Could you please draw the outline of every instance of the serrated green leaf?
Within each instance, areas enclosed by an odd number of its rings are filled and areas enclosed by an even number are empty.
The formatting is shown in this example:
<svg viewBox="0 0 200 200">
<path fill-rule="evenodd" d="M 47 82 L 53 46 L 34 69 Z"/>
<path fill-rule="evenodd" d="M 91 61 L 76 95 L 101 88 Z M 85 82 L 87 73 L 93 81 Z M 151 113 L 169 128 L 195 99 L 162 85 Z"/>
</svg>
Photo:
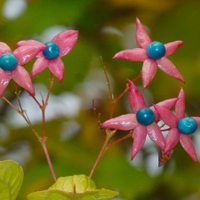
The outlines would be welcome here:
<svg viewBox="0 0 200 200">
<path fill-rule="evenodd" d="M 15 200 L 17 196 L 21 186 L 23 179 L 23 171 L 21 167 L 18 163 L 15 162 L 10 160 L 5 160 L 7 161 L 0 161 L 0 200 Z"/>
<path fill-rule="evenodd" d="M 107 200 L 119 194 L 115 191 L 113 191 L 105 189 L 96 189 L 95 183 L 88 177 L 85 175 L 73 175 L 75 176 L 62 177 L 57 180 L 55 184 L 51 186 L 48 190 L 41 191 L 32 193 L 28 195 L 28 200 L 57 200 L 55 199 L 62 200 Z"/>
</svg>

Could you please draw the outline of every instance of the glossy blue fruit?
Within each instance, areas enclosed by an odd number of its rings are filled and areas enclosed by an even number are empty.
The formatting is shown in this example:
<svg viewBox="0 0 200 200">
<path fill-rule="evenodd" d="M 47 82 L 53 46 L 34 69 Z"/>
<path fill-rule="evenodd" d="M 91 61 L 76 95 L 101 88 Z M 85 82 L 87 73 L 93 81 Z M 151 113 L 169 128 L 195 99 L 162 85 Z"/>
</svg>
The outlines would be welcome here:
<svg viewBox="0 0 200 200">
<path fill-rule="evenodd" d="M 154 112 L 149 108 L 143 108 L 139 110 L 138 110 L 136 114 L 136 118 L 139 123 L 145 126 L 152 124 L 155 120 L 156 117 L 155 116 Z"/>
<path fill-rule="evenodd" d="M 150 43 L 147 48 L 147 53 L 150 58 L 154 59 L 158 59 L 162 58 L 165 54 L 166 50 L 164 44 L 158 41 L 153 41 L 155 42 Z"/>
<path fill-rule="evenodd" d="M 198 126 L 198 125 L 195 119 L 194 119 L 190 117 L 187 117 L 180 119 L 178 123 L 178 130 L 183 134 L 184 134 L 188 135 L 193 133 L 197 130 Z"/>
<path fill-rule="evenodd" d="M 53 59 L 59 56 L 60 50 L 59 46 L 55 43 L 53 42 L 47 42 L 45 45 L 49 46 L 43 50 L 43 54 L 46 58 L 50 59 Z"/>
<path fill-rule="evenodd" d="M 6 71 L 11 71 L 17 66 L 18 62 L 15 56 L 11 53 L 4 53 L 6 54 L 2 54 L 0 57 L 0 68 L 1 68 Z"/>
</svg>

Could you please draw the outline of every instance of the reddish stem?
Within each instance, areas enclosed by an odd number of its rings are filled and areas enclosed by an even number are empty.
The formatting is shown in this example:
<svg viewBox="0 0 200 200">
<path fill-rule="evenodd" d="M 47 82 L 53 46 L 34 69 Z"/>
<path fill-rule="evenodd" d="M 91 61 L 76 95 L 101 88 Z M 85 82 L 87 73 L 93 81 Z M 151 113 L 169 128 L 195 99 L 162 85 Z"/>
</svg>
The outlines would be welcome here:
<svg viewBox="0 0 200 200">
<path fill-rule="evenodd" d="M 106 137 L 100 152 L 90 172 L 89 177 L 91 178 L 97 166 L 104 154 L 108 146 L 108 143 L 111 137 L 115 134 L 116 130 L 112 131 L 110 129 L 106 129 Z"/>
<path fill-rule="evenodd" d="M 120 138 L 117 140 L 113 142 L 108 144 L 109 148 L 110 147 L 128 138 L 132 137 L 132 131 L 126 135 L 125 136 Z"/>
<path fill-rule="evenodd" d="M 55 171 L 53 166 L 52 163 L 48 150 L 46 145 L 47 137 L 43 137 L 42 139 L 41 137 L 39 141 L 43 149 L 44 153 L 46 157 L 46 159 L 48 163 L 52 176 L 55 182 L 56 182 L 57 178 L 56 177 Z"/>
<path fill-rule="evenodd" d="M 124 90 L 117 98 L 113 99 L 111 103 L 112 105 L 111 104 L 110 118 L 114 117 L 113 116 L 114 111 L 116 103 L 118 102 L 120 98 L 124 96 L 126 93 L 127 91 L 128 93 L 129 88 L 127 84 L 126 87 Z M 141 72 L 137 77 L 132 80 L 134 82 L 136 82 L 140 77 L 141 79 Z"/>
</svg>

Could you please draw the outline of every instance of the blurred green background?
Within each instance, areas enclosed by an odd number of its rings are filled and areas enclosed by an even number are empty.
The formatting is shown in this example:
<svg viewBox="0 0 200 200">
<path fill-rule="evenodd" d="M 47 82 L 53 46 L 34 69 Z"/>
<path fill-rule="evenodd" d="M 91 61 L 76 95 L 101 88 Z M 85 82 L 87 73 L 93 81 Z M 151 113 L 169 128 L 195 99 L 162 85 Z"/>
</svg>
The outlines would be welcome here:
<svg viewBox="0 0 200 200">
<path fill-rule="evenodd" d="M 113 93 L 116 98 L 124 90 L 127 79 L 134 79 L 140 72 L 142 63 L 136 63 L 120 60 L 112 60 L 114 54 L 124 49 L 137 47 L 134 36 L 135 28 L 135 20 L 137 16 L 146 27 L 152 39 L 165 43 L 177 40 L 182 40 L 186 43 L 180 48 L 170 58 L 185 78 L 186 85 L 168 76 L 159 70 L 150 86 L 144 92 L 147 103 L 152 104 L 168 98 L 176 97 L 181 87 L 185 90 L 187 115 L 198 116 L 200 112 L 200 68 L 200 0 L 194 0 L 98 0 L 0 0 L 1 9 L 0 22 L 0 41 L 7 43 L 13 50 L 16 48 L 15 44 L 20 40 L 33 38 L 46 42 L 59 32 L 68 29 L 79 30 L 79 37 L 74 49 L 62 59 L 65 64 L 65 78 L 61 85 L 55 78 L 54 84 L 47 111 L 47 124 L 48 140 L 47 145 L 58 177 L 76 174 L 84 174 L 88 175 L 104 141 L 105 135 L 104 131 L 99 128 L 97 116 L 99 112 L 101 123 L 109 118 L 111 103 L 108 91 L 107 82 L 101 65 L 105 64 Z M 132 140 L 130 138 L 109 149 L 98 166 L 92 178 L 96 183 L 98 188 L 103 187 L 119 191 L 120 197 L 115 199 L 138 200 L 173 200 L 177 199 L 186 200 L 200 200 L 200 163 L 194 163 L 179 145 L 175 148 L 171 160 L 163 167 L 158 168 L 158 155 L 156 147 L 148 140 L 142 150 L 134 160 L 130 162 L 130 152 Z M 43 151 L 36 138 L 23 121 L 2 99 L 0 105 L 0 160 L 13 159 L 20 163 L 25 171 L 24 183 L 18 199 L 25 199 L 28 193 L 48 188 L 53 182 Z M 22 102 L 36 129 L 41 133 L 41 115 L 27 94 L 22 91 Z M 49 71 L 46 70 L 39 75 L 33 78 L 37 92 L 41 92 L 44 96 L 48 87 Z M 114 116 L 130 112 L 126 94 L 117 104 L 114 112 Z M 6 97 L 15 104 L 15 86 L 12 81 L 5 93 Z M 193 137 L 199 158 L 200 156 L 200 132 L 196 131 Z M 125 132 L 117 132 L 114 139 L 122 137 Z M 30 70 L 34 61 L 26 65 L 26 70 Z M 93 111 L 93 98 L 97 115 Z M 141 87 L 140 79 L 136 84 Z"/>
</svg>

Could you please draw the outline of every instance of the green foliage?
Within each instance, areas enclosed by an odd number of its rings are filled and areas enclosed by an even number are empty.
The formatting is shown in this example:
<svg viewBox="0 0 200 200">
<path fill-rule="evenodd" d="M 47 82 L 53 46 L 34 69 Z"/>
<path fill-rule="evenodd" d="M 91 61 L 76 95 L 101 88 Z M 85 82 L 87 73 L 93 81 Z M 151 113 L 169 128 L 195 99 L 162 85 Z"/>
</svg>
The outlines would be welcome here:
<svg viewBox="0 0 200 200">
<path fill-rule="evenodd" d="M 105 189 L 96 189 L 96 185 L 90 178 L 85 175 L 73 175 L 75 176 L 62 177 L 57 180 L 55 184 L 54 184 L 47 190 L 31 193 L 28 197 L 29 200 L 57 200 L 55 199 L 64 200 L 94 200 L 92 199 L 101 200 L 107 200 L 119 194 L 117 192 Z M 21 166 L 17 163 L 13 161 L 9 160 L 0 161 L 0 199 L 5 200 L 15 200 L 21 187 L 24 175 Z"/>
<path fill-rule="evenodd" d="M 94 200 L 92 199 L 101 200 L 107 200 L 113 197 L 118 195 L 118 193 L 117 192 L 105 189 L 96 189 L 95 183 L 89 178 L 87 176 L 83 175 L 73 175 L 75 176 L 62 177 L 57 180 L 56 183 L 51 186 L 48 190 L 37 192 L 32 193 L 28 196 L 28 200 L 52 200 L 56 199 L 63 200 Z"/>
<path fill-rule="evenodd" d="M 21 186 L 23 179 L 23 175 L 24 177 L 23 171 L 20 165 L 17 163 L 13 161 L 9 160 L 4 160 L 6 161 L 0 161 L 0 199 L 3 200 L 15 200 L 21 187 Z"/>
</svg>

